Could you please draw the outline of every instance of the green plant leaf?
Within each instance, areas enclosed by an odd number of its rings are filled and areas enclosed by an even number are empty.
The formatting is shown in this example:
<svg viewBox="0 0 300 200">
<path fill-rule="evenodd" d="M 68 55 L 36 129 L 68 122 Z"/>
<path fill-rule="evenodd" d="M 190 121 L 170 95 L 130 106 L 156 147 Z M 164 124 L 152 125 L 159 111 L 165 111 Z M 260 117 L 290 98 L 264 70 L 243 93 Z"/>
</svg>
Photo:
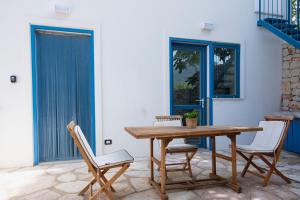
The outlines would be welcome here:
<svg viewBox="0 0 300 200">
<path fill-rule="evenodd" d="M 193 111 L 185 113 L 184 116 L 185 118 L 189 119 L 198 118 L 198 111 L 197 110 L 193 110 Z"/>
</svg>

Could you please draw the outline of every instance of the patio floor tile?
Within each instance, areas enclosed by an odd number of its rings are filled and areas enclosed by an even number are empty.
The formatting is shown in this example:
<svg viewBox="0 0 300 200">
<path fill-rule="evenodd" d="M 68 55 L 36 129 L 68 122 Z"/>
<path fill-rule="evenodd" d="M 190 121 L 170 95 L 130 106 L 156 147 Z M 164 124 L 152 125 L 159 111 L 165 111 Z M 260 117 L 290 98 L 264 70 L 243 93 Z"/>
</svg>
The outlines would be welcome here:
<svg viewBox="0 0 300 200">
<path fill-rule="evenodd" d="M 36 167 L 32 167 L 5 169 L 0 169 L 0 200 L 10 199 L 15 200 L 33 200 L 37 199 L 50 200 L 54 199 L 63 200 L 80 200 L 87 199 L 87 195 L 83 197 L 76 194 L 91 180 L 92 176 L 88 173 L 87 168 L 82 161 L 42 164 Z M 212 187 L 200 189 L 181 191 L 168 191 L 169 200 L 206 200 L 210 199 L 247 200 L 273 200 L 280 199 L 287 200 L 300 199 L 300 156 L 298 155 L 284 152 L 278 165 L 281 170 L 292 179 L 296 179 L 291 184 L 287 184 L 275 175 L 271 177 L 271 181 L 268 187 L 262 187 L 262 180 L 251 174 L 247 174 L 244 178 L 238 177 L 238 180 L 243 189 L 242 194 L 237 194 L 230 189 L 225 187 Z M 116 199 L 153 200 L 159 199 L 158 194 L 151 187 L 148 183 L 149 169 L 148 158 L 136 160 L 125 174 L 118 179 L 113 185 L 116 190 Z M 198 178 L 206 178 L 210 171 L 210 152 L 201 149 L 192 161 L 193 175 Z M 218 159 L 217 168 L 217 173 L 228 178 L 230 177 L 231 166 L 227 162 Z M 171 172 L 167 174 L 170 180 L 175 180 L 190 179 L 187 173 L 179 172 Z M 239 172 L 243 169 L 245 162 L 239 158 L 238 165 Z M 169 162 L 173 162 L 184 157 L 179 156 L 168 159 Z M 112 177 L 113 173 L 107 173 L 108 177 Z M 103 193 L 102 199 L 107 199 Z M 94 191 L 99 187 L 95 186 Z M 156 176 L 159 173 L 155 171 Z"/>
</svg>

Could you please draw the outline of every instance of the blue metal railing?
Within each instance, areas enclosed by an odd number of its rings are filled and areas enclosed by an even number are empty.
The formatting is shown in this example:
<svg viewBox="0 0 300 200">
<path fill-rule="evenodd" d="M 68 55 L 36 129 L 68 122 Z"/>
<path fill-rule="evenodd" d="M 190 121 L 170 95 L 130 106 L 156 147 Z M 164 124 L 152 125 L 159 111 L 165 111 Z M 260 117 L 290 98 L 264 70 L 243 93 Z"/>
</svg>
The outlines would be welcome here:
<svg viewBox="0 0 300 200">
<path fill-rule="evenodd" d="M 259 20 L 262 20 L 266 18 L 274 18 L 288 20 L 286 21 L 291 22 L 293 18 L 299 15 L 299 0 L 259 0 Z M 299 22 L 299 20 L 294 20 L 294 22 Z"/>
<path fill-rule="evenodd" d="M 271 32 L 279 31 L 283 33 L 276 34 L 279 36 L 288 37 L 292 39 L 300 41 L 300 31 L 299 27 L 300 23 L 300 0 L 259 0 L 259 24 L 267 23 L 265 27 L 271 26 L 277 29 Z M 285 36 L 281 34 L 287 34 Z M 285 38 L 282 39 L 290 40 Z"/>
</svg>

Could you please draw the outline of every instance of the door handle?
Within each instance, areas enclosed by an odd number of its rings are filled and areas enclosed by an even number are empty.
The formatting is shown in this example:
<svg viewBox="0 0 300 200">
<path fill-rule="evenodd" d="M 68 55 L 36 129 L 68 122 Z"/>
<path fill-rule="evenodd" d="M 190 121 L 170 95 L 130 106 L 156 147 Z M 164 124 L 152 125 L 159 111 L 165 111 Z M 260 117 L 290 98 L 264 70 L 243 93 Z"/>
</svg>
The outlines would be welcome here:
<svg viewBox="0 0 300 200">
<path fill-rule="evenodd" d="M 194 101 L 200 102 L 202 108 L 205 108 L 205 99 L 203 97 L 202 99 L 198 99 Z"/>
</svg>

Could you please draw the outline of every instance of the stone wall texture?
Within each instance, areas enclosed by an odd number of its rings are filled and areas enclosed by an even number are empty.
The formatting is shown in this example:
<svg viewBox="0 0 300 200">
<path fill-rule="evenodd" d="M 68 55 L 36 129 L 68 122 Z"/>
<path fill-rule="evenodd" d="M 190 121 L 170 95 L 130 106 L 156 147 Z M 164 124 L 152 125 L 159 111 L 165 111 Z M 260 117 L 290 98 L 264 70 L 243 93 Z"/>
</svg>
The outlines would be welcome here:
<svg viewBox="0 0 300 200">
<path fill-rule="evenodd" d="M 283 44 L 282 49 L 282 83 L 282 97 L 281 110 L 286 111 L 299 111 L 300 109 L 300 50 L 296 49 L 294 47 L 287 44 Z"/>
</svg>

